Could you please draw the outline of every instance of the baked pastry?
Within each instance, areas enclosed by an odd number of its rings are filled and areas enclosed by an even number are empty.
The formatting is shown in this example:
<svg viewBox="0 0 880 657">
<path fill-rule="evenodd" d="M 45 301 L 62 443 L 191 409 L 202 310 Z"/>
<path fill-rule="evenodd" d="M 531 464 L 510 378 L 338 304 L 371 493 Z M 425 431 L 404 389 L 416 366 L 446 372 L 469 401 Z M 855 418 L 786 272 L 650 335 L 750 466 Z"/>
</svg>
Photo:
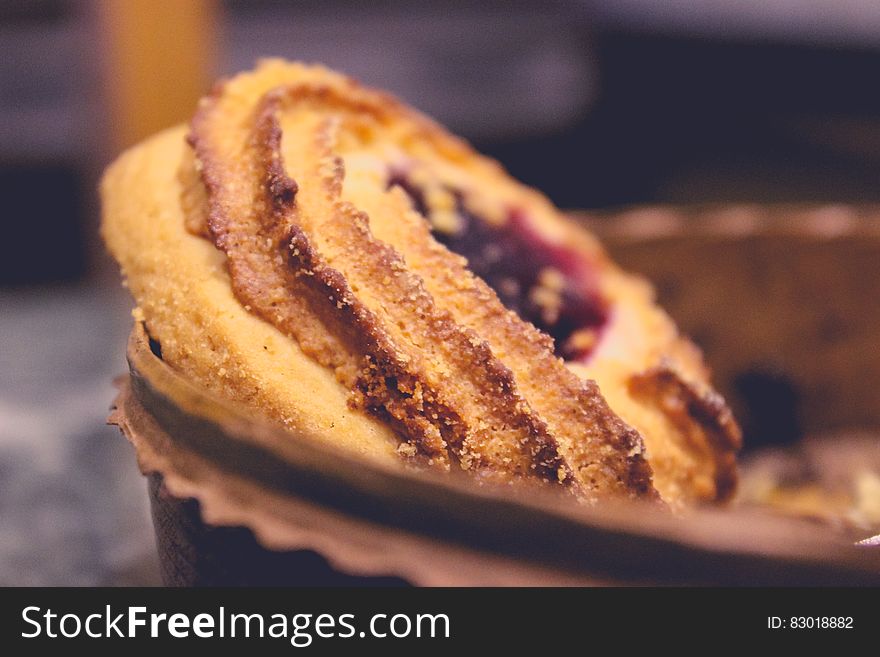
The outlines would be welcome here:
<svg viewBox="0 0 880 657">
<path fill-rule="evenodd" d="M 546 482 L 591 502 L 606 496 L 662 499 L 672 505 L 729 498 L 734 488 L 739 431 L 724 401 L 711 389 L 699 353 L 654 303 L 650 285 L 617 269 L 591 235 L 567 219 L 538 193 L 514 181 L 497 165 L 401 102 L 321 67 L 267 60 L 256 69 L 221 83 L 200 103 L 190 128 L 172 128 L 124 154 L 109 168 L 102 183 L 103 234 L 137 302 L 136 317 L 145 321 L 165 360 L 201 386 L 303 434 L 312 435 L 370 458 L 399 460 L 441 469 L 467 471 L 483 481 Z"/>
</svg>

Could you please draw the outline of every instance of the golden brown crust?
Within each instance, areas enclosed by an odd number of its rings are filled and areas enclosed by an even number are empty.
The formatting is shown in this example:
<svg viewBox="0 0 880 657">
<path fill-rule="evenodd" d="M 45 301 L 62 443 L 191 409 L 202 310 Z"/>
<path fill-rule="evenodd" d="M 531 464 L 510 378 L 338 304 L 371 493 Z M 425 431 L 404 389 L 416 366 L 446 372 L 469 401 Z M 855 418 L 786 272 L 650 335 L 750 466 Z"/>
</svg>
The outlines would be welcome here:
<svg viewBox="0 0 880 657">
<path fill-rule="evenodd" d="M 322 239 L 315 225 L 321 221 L 294 202 L 298 185 L 284 173 L 280 150 L 281 131 L 275 116 L 286 97 L 325 94 L 324 89 L 301 87 L 267 95 L 257 110 L 250 152 L 232 163 L 212 148 L 212 129 L 230 130 L 220 107 L 206 102 L 194 123 L 192 139 L 209 191 L 209 228 L 217 246 L 228 254 L 234 287 L 239 298 L 269 320 L 293 331 L 302 344 L 314 327 L 303 327 L 303 316 L 337 314 L 321 331 L 335 330 L 354 357 L 347 363 L 333 363 L 347 385 L 346 374 L 361 363 L 354 383 L 364 396 L 366 405 L 395 420 L 414 444 L 430 457 L 446 462 L 446 448 L 467 468 L 527 476 L 534 471 L 547 480 L 570 481 L 547 428 L 516 392 L 511 374 L 476 334 L 457 325 L 448 314 L 437 308 L 417 277 L 409 273 L 401 257 L 389 246 L 376 241 L 369 232 L 368 218 L 337 198 L 342 176 L 330 153 L 322 152 L 326 132 L 317 129 L 313 169 L 330 173 L 315 180 L 315 205 L 333 239 Z M 246 189 L 251 185 L 250 206 L 265 211 L 253 214 L 252 231 L 240 240 L 230 238 L 236 216 L 226 212 L 225 189 Z M 312 299 L 311 307 L 264 307 L 262 275 L 270 281 L 284 278 L 291 287 L 287 297 Z M 258 273 L 247 264 L 254 259 L 265 267 Z M 250 179 L 238 177 L 241 171 L 259 173 Z M 327 301 L 318 313 L 312 312 L 318 300 Z M 286 237 L 269 241 L 279 231 Z M 240 277 L 239 266 L 248 273 Z M 277 256 L 287 250 L 287 258 Z"/>
<path fill-rule="evenodd" d="M 384 463 L 401 464 L 396 451 L 400 439 L 385 423 L 348 407 L 348 394 L 332 372 L 303 353 L 298 343 L 244 308 L 233 294 L 225 256 L 210 242 L 186 231 L 185 199 L 190 178 L 201 185 L 192 166 L 185 177 L 176 165 L 187 161 L 186 129 L 182 126 L 163 132 L 122 155 L 106 172 L 101 185 L 103 213 L 102 236 L 121 266 L 127 287 L 136 301 L 135 318 L 148 323 L 151 334 L 161 342 L 163 359 L 193 383 L 219 397 L 258 411 L 295 435 L 325 441 L 341 451 Z"/>
<path fill-rule="evenodd" d="M 344 172 L 341 159 L 332 152 L 333 122 L 315 118 L 299 143 L 300 170 L 314 175 L 296 182 L 284 170 L 280 116 L 287 107 L 315 103 L 381 116 L 384 105 L 362 90 L 349 89 L 346 97 L 330 85 L 303 83 L 271 88 L 249 108 L 227 114 L 222 93 L 204 101 L 193 123 L 191 138 L 208 191 L 210 232 L 216 245 L 228 255 L 235 295 L 262 317 L 295 336 L 307 352 L 315 323 L 302 321 L 303 315 L 313 315 L 342 344 L 332 352 L 339 360 L 323 362 L 336 369 L 342 383 L 360 392 L 365 407 L 391 421 L 421 454 L 446 465 L 450 460 L 488 476 L 530 476 L 574 486 L 589 496 L 612 492 L 633 495 L 655 495 L 638 434 L 621 422 L 605 404 L 595 385 L 580 381 L 553 353 L 547 338 L 503 308 L 492 290 L 468 273 L 460 260 L 438 245 L 426 230 L 416 230 L 405 255 L 372 235 L 369 217 L 341 198 Z M 447 272 L 446 292 L 463 292 L 456 304 L 429 292 L 423 276 L 434 270 Z M 282 281 L 299 303 L 280 306 L 274 299 L 267 304 L 262 290 Z M 237 159 L 220 146 L 237 126 L 239 130 Z M 517 364 L 518 377 L 494 353 L 486 337 Z M 537 412 L 521 393 L 517 384 L 522 382 L 541 407 Z M 477 304 L 485 311 L 482 316 L 453 311 Z M 408 209 L 402 206 L 394 219 L 405 221 Z M 246 200 L 228 198 L 232 189 Z M 324 351 L 313 352 L 322 361 Z"/>
<path fill-rule="evenodd" d="M 652 496 L 651 471 L 644 457 L 641 436 L 624 422 L 609 408 L 594 381 L 581 379 L 554 355 L 554 340 L 503 306 L 492 288 L 468 270 L 466 260 L 454 254 L 431 237 L 427 224 L 416 213 L 404 211 L 393 220 L 401 229 L 394 242 L 410 265 L 424 280 L 426 286 L 440 303 L 451 312 L 456 321 L 485 337 L 494 350 L 502 353 L 524 395 L 550 427 L 571 470 L 586 489 L 614 490 L 617 485 L 621 493 Z"/>
<path fill-rule="evenodd" d="M 188 136 L 195 154 L 180 157 L 180 207 L 189 233 L 209 238 L 226 259 L 230 287 L 244 310 L 279 330 L 338 381 L 354 413 L 363 408 L 394 429 L 401 441 L 397 454 L 442 468 L 463 468 L 484 478 L 559 483 L 589 501 L 608 495 L 655 498 L 659 495 L 672 504 L 726 498 L 734 482 L 733 420 L 710 397 L 702 360 L 653 302 L 650 286 L 619 271 L 589 234 L 565 220 L 542 196 L 510 179 L 497 164 L 480 156 L 429 120 L 392 99 L 323 68 L 269 61 L 216 87 L 200 104 Z M 553 339 L 506 307 L 496 290 L 472 272 L 468 262 L 434 238 L 447 230 L 455 232 L 463 218 L 499 236 L 522 230 L 519 249 L 531 244 L 572 265 L 568 273 L 545 266 L 528 295 L 549 325 L 564 311 L 564 275 L 571 275 L 584 296 L 581 317 L 591 317 L 589 303 L 595 304 L 597 325 L 574 324 L 575 332 L 563 340 L 577 352 L 576 363 L 558 358 Z M 426 196 L 424 203 L 394 182 L 399 171 L 412 176 Z M 669 360 L 677 378 L 641 376 Z M 683 416 L 672 414 L 662 401 L 676 396 L 682 400 Z M 127 246 L 115 250 L 123 264 L 128 258 Z"/>
<path fill-rule="evenodd" d="M 741 431 L 724 399 L 716 392 L 707 386 L 701 386 L 692 381 L 686 380 L 674 366 L 664 363 L 630 378 L 630 389 L 634 395 L 660 408 L 692 444 L 706 445 L 713 454 L 707 459 L 715 463 L 716 499 L 723 501 L 729 499 L 736 489 L 737 475 L 735 455 L 741 446 Z"/>
</svg>

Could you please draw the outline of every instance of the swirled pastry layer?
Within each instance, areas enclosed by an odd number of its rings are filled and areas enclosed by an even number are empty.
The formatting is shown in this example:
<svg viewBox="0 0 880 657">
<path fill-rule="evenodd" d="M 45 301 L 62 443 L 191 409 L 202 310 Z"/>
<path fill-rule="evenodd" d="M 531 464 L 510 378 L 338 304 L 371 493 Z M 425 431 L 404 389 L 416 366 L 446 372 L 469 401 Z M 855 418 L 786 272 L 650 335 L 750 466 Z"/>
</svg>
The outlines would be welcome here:
<svg viewBox="0 0 880 657">
<path fill-rule="evenodd" d="M 401 458 L 436 468 L 463 470 L 483 479 L 562 485 L 586 501 L 608 496 L 661 497 L 669 503 L 726 498 L 733 488 L 738 430 L 723 402 L 708 386 L 699 354 L 655 305 L 648 285 L 619 271 L 590 235 L 563 217 L 542 195 L 510 179 L 499 166 L 400 102 L 326 69 L 272 60 L 218 85 L 199 105 L 184 147 L 179 130 L 169 132 L 123 156 L 104 177 L 104 235 L 122 267 L 151 333 L 162 343 L 164 358 L 202 384 L 289 426 L 380 458 Z M 157 231 L 139 225 L 152 220 L 163 224 Z M 336 415 L 345 419 L 346 430 L 336 428 Z M 282 347 L 282 358 L 265 358 Z"/>
</svg>

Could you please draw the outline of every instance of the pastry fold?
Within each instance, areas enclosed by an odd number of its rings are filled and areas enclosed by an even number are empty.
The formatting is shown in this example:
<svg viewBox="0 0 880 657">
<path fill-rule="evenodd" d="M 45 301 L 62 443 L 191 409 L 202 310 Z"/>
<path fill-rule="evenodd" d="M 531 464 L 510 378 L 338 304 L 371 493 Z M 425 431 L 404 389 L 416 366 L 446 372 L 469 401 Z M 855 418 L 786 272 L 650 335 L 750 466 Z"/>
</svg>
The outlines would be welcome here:
<svg viewBox="0 0 880 657">
<path fill-rule="evenodd" d="M 671 504 L 726 498 L 733 491 L 739 432 L 727 408 L 711 387 L 699 354 L 654 303 L 649 285 L 618 270 L 592 236 L 562 216 L 542 195 L 514 181 L 497 165 L 399 101 L 321 67 L 271 60 L 220 84 L 199 104 L 184 146 L 180 129 L 168 132 L 126 154 L 108 172 L 103 182 L 105 238 L 123 269 L 151 335 L 161 343 L 164 359 L 203 385 L 297 431 L 307 426 L 326 440 L 377 458 L 399 458 L 430 467 L 465 471 L 482 480 L 541 483 L 564 487 L 589 502 L 607 496 L 663 499 Z M 152 239 L 146 253 L 132 245 Z"/>
</svg>

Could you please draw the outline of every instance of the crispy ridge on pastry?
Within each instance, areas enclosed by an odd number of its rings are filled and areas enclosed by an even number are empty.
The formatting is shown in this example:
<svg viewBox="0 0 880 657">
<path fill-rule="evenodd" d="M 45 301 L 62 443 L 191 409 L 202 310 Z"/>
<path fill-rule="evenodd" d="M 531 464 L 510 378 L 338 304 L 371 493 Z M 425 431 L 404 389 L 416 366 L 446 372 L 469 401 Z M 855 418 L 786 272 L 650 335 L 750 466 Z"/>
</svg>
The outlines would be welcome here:
<svg viewBox="0 0 880 657">
<path fill-rule="evenodd" d="M 437 467 L 467 470 L 483 478 L 557 482 L 588 501 L 607 495 L 661 498 L 672 504 L 727 498 L 734 484 L 738 429 L 710 388 L 699 354 L 654 304 L 649 286 L 617 269 L 590 235 L 563 218 L 542 196 L 510 179 L 499 167 L 400 102 L 325 69 L 271 60 L 222 84 L 200 103 L 188 137 L 194 151 L 177 157 L 178 214 L 192 239 L 208 238 L 224 256 L 229 285 L 245 315 L 258 319 L 298 349 L 294 360 L 309 359 L 338 382 L 333 399 L 347 393 L 351 417 L 393 429 L 401 456 Z M 117 162 L 104 179 L 104 235 L 124 269 L 151 331 L 161 341 L 183 337 L 166 313 L 155 313 L 154 290 L 135 281 L 142 260 L 114 227 L 118 192 L 126 165 Z M 273 380 L 270 391 L 228 381 L 222 391 L 296 428 L 278 409 L 280 400 L 306 382 L 292 380 L 281 386 Z M 171 348 L 165 358 L 214 390 L 217 376 Z M 221 352 L 237 352 L 241 335 L 220 333 Z M 238 357 L 236 368 L 254 376 L 265 363 Z M 325 438 L 346 445 L 347 436 L 330 432 Z M 377 442 L 383 455 L 389 440 L 384 434 Z"/>
<path fill-rule="evenodd" d="M 341 91 L 323 83 L 307 82 L 279 87 L 269 74 L 262 79 L 269 87 L 253 108 L 240 105 L 235 80 L 203 105 L 193 123 L 192 140 L 208 191 L 208 228 L 216 244 L 228 255 L 235 294 L 255 312 L 307 345 L 312 327 L 301 321 L 306 308 L 284 310 L 253 281 L 294 278 L 295 293 L 320 317 L 329 317 L 322 329 L 334 331 L 344 345 L 334 353 L 345 362 L 332 362 L 316 349 L 313 355 L 339 371 L 341 382 L 360 391 L 367 407 L 394 421 L 414 447 L 443 464 L 447 456 L 465 468 L 481 473 L 538 477 L 575 486 L 582 492 L 652 493 L 649 468 L 641 455 L 640 438 L 609 411 L 594 385 L 579 380 L 553 353 L 549 339 L 506 310 L 486 284 L 478 285 L 461 260 L 436 243 L 422 221 L 414 221 L 406 202 L 381 213 L 382 224 L 409 223 L 402 243 L 381 242 L 370 230 L 378 223 L 341 197 L 345 168 L 332 148 L 347 114 L 385 121 L 387 100 L 352 86 Z M 296 162 L 287 164 L 283 155 L 281 116 L 286 112 L 296 113 L 306 106 L 289 138 Z M 540 406 L 534 409 L 523 395 L 551 384 L 553 395 L 534 394 Z M 223 150 L 226 145 L 249 144 L 246 151 Z M 467 307 L 479 304 L 481 312 L 467 312 Z M 507 364 L 492 353 L 505 353 Z M 235 125 L 241 132 L 230 140 Z"/>
<path fill-rule="evenodd" d="M 400 460 L 395 451 L 400 440 L 386 424 L 348 408 L 348 391 L 340 386 L 334 374 L 303 352 L 298 343 L 246 310 L 233 294 L 224 256 L 210 242 L 187 232 L 185 209 L 198 208 L 198 195 L 183 184 L 178 166 L 193 159 L 185 142 L 186 129 L 182 126 L 161 133 L 122 155 L 106 172 L 101 185 L 103 219 L 101 229 L 104 240 L 121 265 L 126 285 L 138 304 L 134 312 L 136 321 L 146 320 L 152 337 L 160 342 L 163 359 L 187 377 L 216 395 L 255 409 L 299 435 L 323 439 L 330 435 L 344 436 L 338 446 L 370 459 L 393 463 Z"/>
</svg>

